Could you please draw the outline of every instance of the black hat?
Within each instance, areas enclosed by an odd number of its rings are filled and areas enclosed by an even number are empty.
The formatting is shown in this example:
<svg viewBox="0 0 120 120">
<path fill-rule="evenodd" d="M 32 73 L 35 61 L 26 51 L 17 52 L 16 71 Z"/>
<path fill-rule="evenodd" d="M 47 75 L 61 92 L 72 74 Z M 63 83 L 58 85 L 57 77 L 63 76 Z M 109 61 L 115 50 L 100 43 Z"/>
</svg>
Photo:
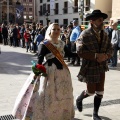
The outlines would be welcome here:
<svg viewBox="0 0 120 120">
<path fill-rule="evenodd" d="M 94 10 L 90 15 L 89 13 L 86 17 L 86 20 L 90 20 L 91 18 L 98 17 L 103 17 L 103 19 L 105 19 L 109 16 L 107 14 L 103 13 L 99 10 Z"/>
</svg>

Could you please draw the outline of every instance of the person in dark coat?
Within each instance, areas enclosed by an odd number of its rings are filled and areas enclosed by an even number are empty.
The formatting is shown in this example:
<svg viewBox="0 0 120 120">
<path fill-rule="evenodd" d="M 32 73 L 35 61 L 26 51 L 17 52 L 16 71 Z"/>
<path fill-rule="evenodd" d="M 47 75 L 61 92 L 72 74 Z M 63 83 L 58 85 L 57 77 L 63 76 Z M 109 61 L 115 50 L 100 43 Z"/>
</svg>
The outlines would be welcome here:
<svg viewBox="0 0 120 120">
<path fill-rule="evenodd" d="M 105 28 L 105 31 L 108 35 L 110 41 L 111 41 L 113 28 L 112 26 L 113 20 L 110 20 L 109 26 Z"/>
<path fill-rule="evenodd" d="M 17 45 L 17 41 L 18 29 L 17 30 L 16 25 L 14 25 L 13 32 L 13 46 L 16 47 Z"/>
<path fill-rule="evenodd" d="M 71 47 L 70 36 L 72 32 L 73 26 L 72 24 L 71 24 L 67 26 L 67 31 L 68 33 L 66 41 L 66 45 L 71 52 Z M 70 62 L 70 58 L 69 56 L 67 62 Z"/>
<path fill-rule="evenodd" d="M 0 43 L 2 43 L 2 28 L 0 24 Z"/>
<path fill-rule="evenodd" d="M 83 58 L 82 63 L 82 67 L 81 65 L 80 71 L 78 75 L 78 80 L 86 83 L 87 89 L 83 91 L 80 95 L 76 100 L 76 104 L 79 111 L 82 112 L 83 105 L 82 104 L 83 99 L 95 94 L 94 99 L 94 105 L 93 116 L 93 120 L 101 120 L 101 119 L 98 114 L 99 108 L 100 107 L 104 92 L 105 74 L 106 70 L 107 72 L 108 70 L 107 60 L 112 57 L 113 51 L 113 50 L 111 42 L 109 41 L 107 33 L 104 32 L 103 27 L 103 22 L 108 16 L 107 14 L 103 13 L 99 10 L 95 10 L 85 18 L 90 21 L 91 26 L 88 29 L 84 30 L 83 30 L 76 43 L 77 47 L 78 47 L 77 52 L 80 57 Z"/>
<path fill-rule="evenodd" d="M 3 39 L 3 43 L 4 45 L 8 45 L 8 39 L 7 41 L 8 35 L 8 31 L 7 27 L 3 24 L 2 27 L 2 31 Z"/>
</svg>

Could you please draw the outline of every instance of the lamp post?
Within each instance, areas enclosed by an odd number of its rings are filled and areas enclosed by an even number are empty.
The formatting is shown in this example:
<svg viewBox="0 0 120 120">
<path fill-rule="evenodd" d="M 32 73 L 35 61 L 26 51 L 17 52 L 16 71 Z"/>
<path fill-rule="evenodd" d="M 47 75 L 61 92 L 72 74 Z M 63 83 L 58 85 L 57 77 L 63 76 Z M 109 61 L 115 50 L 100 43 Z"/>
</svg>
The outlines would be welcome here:
<svg viewBox="0 0 120 120">
<path fill-rule="evenodd" d="M 2 23 L 2 3 L 0 1 L 0 23 Z"/>
<path fill-rule="evenodd" d="M 2 24 L 2 5 L 4 1 L 2 0 L 0 0 L 0 21 Z"/>
<path fill-rule="evenodd" d="M 9 23 L 9 0 L 7 0 L 7 23 Z"/>
<path fill-rule="evenodd" d="M 78 11 L 83 25 L 84 18 L 83 15 L 84 17 L 84 0 L 81 0 L 81 1 L 78 7 Z"/>
<path fill-rule="evenodd" d="M 46 18 L 46 23 L 48 27 L 48 22 L 49 20 L 48 15 L 49 17 L 49 12 L 47 10 L 45 14 Z"/>
</svg>

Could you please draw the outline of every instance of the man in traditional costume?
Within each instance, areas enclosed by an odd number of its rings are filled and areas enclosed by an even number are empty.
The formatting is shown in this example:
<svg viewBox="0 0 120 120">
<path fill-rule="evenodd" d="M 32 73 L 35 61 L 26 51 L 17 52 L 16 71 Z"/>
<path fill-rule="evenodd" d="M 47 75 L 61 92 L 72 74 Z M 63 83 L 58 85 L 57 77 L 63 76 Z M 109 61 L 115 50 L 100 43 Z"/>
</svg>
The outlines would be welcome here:
<svg viewBox="0 0 120 120">
<path fill-rule="evenodd" d="M 82 112 L 82 101 L 83 99 L 92 95 L 96 94 L 94 98 L 94 105 L 93 116 L 93 120 L 100 120 L 102 119 L 98 116 L 98 112 L 104 92 L 105 73 L 107 71 L 108 71 L 107 59 L 111 58 L 113 50 L 112 47 L 111 43 L 108 37 L 107 33 L 104 32 L 103 27 L 103 22 L 108 16 L 107 14 L 103 13 L 99 10 L 94 10 L 92 13 L 86 16 L 86 20 L 90 20 L 90 24 L 91 26 L 87 29 L 83 31 L 79 37 L 79 38 L 76 43 L 77 47 L 77 52 L 80 57 L 83 58 L 82 65 L 80 71 L 78 75 L 78 79 L 83 82 L 83 81 L 86 82 L 87 90 L 84 90 L 78 98 L 77 97 L 76 103 L 77 107 L 80 112 Z"/>
</svg>

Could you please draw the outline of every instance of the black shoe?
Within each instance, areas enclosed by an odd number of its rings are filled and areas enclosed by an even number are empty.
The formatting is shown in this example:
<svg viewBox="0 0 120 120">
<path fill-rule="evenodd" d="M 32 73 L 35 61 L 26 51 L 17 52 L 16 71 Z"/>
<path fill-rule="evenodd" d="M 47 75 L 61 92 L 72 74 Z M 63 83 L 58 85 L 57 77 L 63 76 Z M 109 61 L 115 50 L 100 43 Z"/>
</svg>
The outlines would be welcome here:
<svg viewBox="0 0 120 120">
<path fill-rule="evenodd" d="M 75 63 L 72 62 L 68 63 L 68 65 L 75 65 L 73 64 Z"/>
<path fill-rule="evenodd" d="M 68 62 L 70 62 L 70 60 L 65 61 Z"/>
<path fill-rule="evenodd" d="M 76 105 L 80 113 L 81 111 L 82 113 L 83 107 L 82 100 L 77 99 L 76 101 Z"/>
<path fill-rule="evenodd" d="M 99 114 L 93 114 L 93 120 L 103 120 L 97 115 Z"/>
<path fill-rule="evenodd" d="M 73 65 L 75 66 L 80 66 L 80 63 L 76 63 L 76 64 Z"/>
<path fill-rule="evenodd" d="M 83 104 L 82 103 L 83 99 L 89 96 L 86 92 L 87 91 L 83 91 L 79 97 L 78 95 L 78 98 L 76 100 L 76 105 L 80 113 L 81 111 L 82 113 L 83 108 Z"/>
</svg>

